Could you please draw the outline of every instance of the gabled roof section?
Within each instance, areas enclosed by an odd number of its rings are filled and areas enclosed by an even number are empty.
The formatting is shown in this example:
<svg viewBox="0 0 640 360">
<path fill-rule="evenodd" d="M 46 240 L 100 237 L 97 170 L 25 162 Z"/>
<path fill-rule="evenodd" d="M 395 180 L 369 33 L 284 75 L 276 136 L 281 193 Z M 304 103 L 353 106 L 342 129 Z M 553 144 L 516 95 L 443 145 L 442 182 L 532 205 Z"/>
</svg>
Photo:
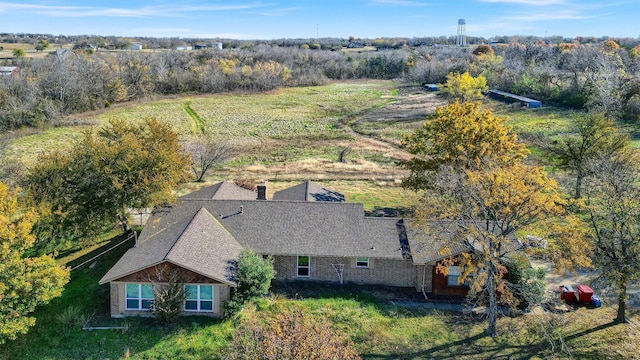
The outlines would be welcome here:
<svg viewBox="0 0 640 360">
<path fill-rule="evenodd" d="M 342 194 L 332 190 L 323 187 L 310 181 L 307 181 L 294 186 L 274 193 L 272 200 L 299 201 L 345 202 L 345 196 Z"/>
<path fill-rule="evenodd" d="M 256 200 L 257 196 L 256 192 L 243 188 L 231 182 L 224 181 L 216 184 L 185 195 L 180 198 L 185 199 L 195 199 L 218 200 Z"/>
<path fill-rule="evenodd" d="M 230 285 L 235 285 L 232 275 L 232 268 L 240 252 L 243 248 L 212 214 L 203 208 L 185 221 L 179 221 L 165 222 L 166 227 L 157 232 L 143 234 L 135 247 L 128 250 L 123 256 L 107 273 L 100 281 L 100 284 L 112 281 L 167 261 L 205 276 Z M 165 221 L 171 219 L 165 217 Z"/>
</svg>

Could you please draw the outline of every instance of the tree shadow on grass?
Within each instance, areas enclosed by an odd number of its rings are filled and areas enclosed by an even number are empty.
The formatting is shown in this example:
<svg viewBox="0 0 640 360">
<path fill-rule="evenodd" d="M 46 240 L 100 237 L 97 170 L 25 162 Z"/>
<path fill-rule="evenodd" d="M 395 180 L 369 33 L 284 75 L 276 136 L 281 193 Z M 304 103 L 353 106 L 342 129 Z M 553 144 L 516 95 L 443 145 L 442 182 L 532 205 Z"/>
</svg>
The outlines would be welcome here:
<svg viewBox="0 0 640 360">
<path fill-rule="evenodd" d="M 433 309 L 426 307 L 427 303 L 421 293 L 416 292 L 414 288 L 401 288 L 389 286 L 365 285 L 350 283 L 341 284 L 316 281 L 276 281 L 272 284 L 271 291 L 273 295 L 291 299 L 340 299 L 357 301 L 363 306 L 373 305 L 382 315 L 402 316 L 406 318 L 423 316 L 428 313 L 432 313 Z M 454 301 L 461 301 L 459 298 Z"/>
<path fill-rule="evenodd" d="M 570 341 L 583 336 L 602 330 L 606 329 L 619 324 L 614 321 L 607 323 L 598 326 L 594 328 L 589 329 L 576 333 L 570 335 L 565 337 L 565 341 Z"/>
<path fill-rule="evenodd" d="M 548 339 L 539 336 L 532 338 L 530 342 L 523 342 L 508 336 L 490 337 L 473 325 L 481 325 L 482 321 L 479 317 L 470 317 L 466 315 L 450 315 L 445 318 L 446 326 L 456 329 L 455 333 L 462 335 L 460 339 L 432 346 L 426 346 L 424 350 L 412 351 L 399 351 L 387 354 L 366 353 L 362 355 L 364 359 L 448 359 L 452 360 L 465 359 L 533 359 L 554 357 L 595 358 L 604 358 L 612 355 L 597 348 L 581 348 L 571 349 L 571 354 L 563 350 L 558 342 L 553 349 Z M 614 321 L 572 334 L 563 338 L 564 342 L 568 343 L 581 337 L 586 336 L 611 327 L 617 325 Z M 470 331 L 460 330 L 466 326 Z M 505 329 L 499 330 L 505 333 Z"/>
</svg>

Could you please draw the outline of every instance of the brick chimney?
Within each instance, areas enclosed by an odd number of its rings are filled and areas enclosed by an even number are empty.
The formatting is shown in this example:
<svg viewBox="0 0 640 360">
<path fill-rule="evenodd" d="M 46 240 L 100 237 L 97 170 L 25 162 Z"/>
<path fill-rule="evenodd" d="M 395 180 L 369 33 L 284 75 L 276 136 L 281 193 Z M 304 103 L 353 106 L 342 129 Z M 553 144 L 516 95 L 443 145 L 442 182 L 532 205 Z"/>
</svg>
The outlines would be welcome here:
<svg viewBox="0 0 640 360">
<path fill-rule="evenodd" d="M 266 184 L 265 182 L 261 182 L 257 187 L 258 197 L 257 195 L 257 200 L 267 200 L 266 195 Z"/>
</svg>

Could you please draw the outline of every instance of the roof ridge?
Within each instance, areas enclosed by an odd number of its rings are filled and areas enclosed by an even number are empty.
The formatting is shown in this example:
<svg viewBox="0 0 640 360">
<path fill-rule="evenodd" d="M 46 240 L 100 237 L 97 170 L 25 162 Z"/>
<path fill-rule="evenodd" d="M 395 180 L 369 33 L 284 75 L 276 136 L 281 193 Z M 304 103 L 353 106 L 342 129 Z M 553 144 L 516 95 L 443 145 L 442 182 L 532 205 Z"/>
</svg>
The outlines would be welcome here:
<svg viewBox="0 0 640 360">
<path fill-rule="evenodd" d="M 191 219 L 185 228 L 181 231 L 180 235 L 176 237 L 176 239 L 173 243 L 170 248 L 165 255 L 164 254 L 163 260 L 168 261 L 171 253 L 174 248 L 183 236 L 186 231 L 192 226 L 195 219 L 197 217 L 204 211 L 210 214 L 206 208 L 202 207 L 191 217 Z"/>
</svg>

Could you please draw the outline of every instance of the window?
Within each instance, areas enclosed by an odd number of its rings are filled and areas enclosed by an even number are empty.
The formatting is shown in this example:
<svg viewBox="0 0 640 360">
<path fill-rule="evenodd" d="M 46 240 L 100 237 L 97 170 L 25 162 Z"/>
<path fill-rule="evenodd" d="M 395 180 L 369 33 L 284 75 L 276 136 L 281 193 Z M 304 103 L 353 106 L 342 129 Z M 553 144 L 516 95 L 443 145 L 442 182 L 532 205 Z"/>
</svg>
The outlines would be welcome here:
<svg viewBox="0 0 640 360">
<path fill-rule="evenodd" d="M 185 311 L 204 312 L 213 312 L 213 285 L 185 285 Z"/>
<path fill-rule="evenodd" d="M 151 310 L 154 297 L 152 284 L 126 284 L 126 302 L 126 310 Z"/>
<path fill-rule="evenodd" d="M 308 256 L 298 256 L 297 259 L 297 276 L 300 277 L 310 277 L 310 257 Z"/>
<path fill-rule="evenodd" d="M 462 267 L 458 266 L 449 266 L 447 281 L 447 285 L 450 286 L 468 286 L 468 284 L 466 281 L 462 284 L 461 285 L 458 281 L 459 279 L 462 274 Z"/>
<path fill-rule="evenodd" d="M 363 257 L 359 257 L 357 258 L 356 259 L 356 267 L 359 268 L 369 268 L 369 258 Z"/>
</svg>

